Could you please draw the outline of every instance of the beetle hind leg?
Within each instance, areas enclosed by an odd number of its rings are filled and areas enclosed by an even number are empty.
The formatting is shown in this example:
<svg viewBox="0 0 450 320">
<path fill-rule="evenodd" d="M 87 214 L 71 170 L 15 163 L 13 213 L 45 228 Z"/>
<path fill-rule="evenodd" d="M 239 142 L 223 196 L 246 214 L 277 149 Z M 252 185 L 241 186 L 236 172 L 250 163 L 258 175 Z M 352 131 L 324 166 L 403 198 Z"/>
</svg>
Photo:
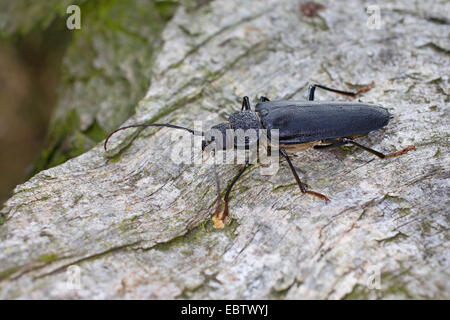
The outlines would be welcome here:
<svg viewBox="0 0 450 320">
<path fill-rule="evenodd" d="M 309 194 L 311 195 L 319 198 L 326 201 L 326 202 L 330 201 L 328 197 L 320 193 L 311 190 L 307 190 L 306 186 L 301 181 L 288 155 L 284 149 L 280 149 L 280 154 L 286 159 L 294 177 L 299 187 L 301 192 L 305 194 Z"/>
<path fill-rule="evenodd" d="M 355 92 L 347 91 L 340 90 L 328 87 L 318 84 L 314 84 L 309 86 L 308 93 L 308 98 L 309 102 L 314 100 L 315 89 L 318 88 L 328 91 L 332 92 L 346 96 L 353 97 L 353 98 L 363 93 L 369 91 L 374 85 L 374 84 L 373 80 L 370 84 L 362 88 Z"/>
<path fill-rule="evenodd" d="M 343 144 L 352 144 L 368 152 L 373 154 L 378 157 L 382 159 L 391 158 L 399 156 L 405 154 L 411 150 L 415 150 L 415 146 L 411 145 L 399 151 L 393 152 L 388 154 L 384 154 L 380 152 L 367 147 L 360 144 L 351 139 L 345 138 L 342 139 Z"/>
</svg>

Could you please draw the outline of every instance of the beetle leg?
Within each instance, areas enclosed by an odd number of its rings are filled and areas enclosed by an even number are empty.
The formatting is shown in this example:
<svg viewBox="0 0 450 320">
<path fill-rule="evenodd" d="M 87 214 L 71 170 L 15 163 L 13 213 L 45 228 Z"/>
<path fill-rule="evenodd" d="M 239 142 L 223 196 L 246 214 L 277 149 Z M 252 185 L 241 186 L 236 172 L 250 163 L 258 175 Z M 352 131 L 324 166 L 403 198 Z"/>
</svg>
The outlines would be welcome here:
<svg viewBox="0 0 450 320">
<path fill-rule="evenodd" d="M 266 102 L 271 100 L 267 98 L 268 97 L 262 96 L 260 98 L 260 102 Z"/>
<path fill-rule="evenodd" d="M 225 204 L 224 211 L 222 212 L 218 211 L 213 217 L 212 220 L 216 228 L 220 228 L 220 229 L 224 228 L 226 221 L 226 220 L 229 215 L 229 196 L 232 189 L 234 185 L 238 180 L 246 169 L 250 166 L 250 163 L 247 159 L 247 161 L 243 167 L 240 171 L 234 178 L 231 183 L 228 187 L 225 194 L 224 200 Z"/>
<path fill-rule="evenodd" d="M 308 93 L 308 100 L 313 102 L 314 98 L 315 89 L 318 88 L 339 94 L 351 97 L 355 97 L 362 93 L 369 91 L 374 85 L 374 84 L 373 80 L 368 86 L 362 88 L 355 92 L 348 91 L 344 91 L 331 88 L 318 84 L 314 84 L 309 86 Z"/>
<path fill-rule="evenodd" d="M 354 145 L 364 150 L 373 154 L 382 159 L 390 158 L 402 155 L 406 153 L 411 150 L 415 150 L 415 146 L 411 145 L 399 151 L 393 152 L 388 154 L 384 154 L 382 153 L 362 145 L 358 143 L 351 139 L 345 138 L 343 138 L 342 141 L 345 145 L 349 143 Z"/>
<path fill-rule="evenodd" d="M 322 199 L 326 201 L 326 202 L 330 201 L 328 197 L 320 193 L 314 191 L 308 190 L 305 186 L 301 181 L 288 155 L 284 149 L 280 149 L 280 154 L 286 159 L 294 177 L 302 193 L 310 194 L 311 195 Z"/>
<path fill-rule="evenodd" d="M 248 96 L 244 96 L 242 104 L 242 106 L 241 110 L 251 110 L 251 108 Z"/>
</svg>

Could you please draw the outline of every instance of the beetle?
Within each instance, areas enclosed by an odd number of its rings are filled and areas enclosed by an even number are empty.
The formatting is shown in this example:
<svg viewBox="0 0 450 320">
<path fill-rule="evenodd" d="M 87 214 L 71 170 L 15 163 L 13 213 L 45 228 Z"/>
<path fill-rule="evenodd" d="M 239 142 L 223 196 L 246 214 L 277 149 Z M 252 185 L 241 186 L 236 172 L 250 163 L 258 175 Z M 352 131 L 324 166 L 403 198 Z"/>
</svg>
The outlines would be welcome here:
<svg viewBox="0 0 450 320">
<path fill-rule="evenodd" d="M 220 131 L 225 138 L 227 130 L 248 129 L 258 130 L 263 129 L 269 130 L 278 129 L 279 133 L 279 153 L 286 161 L 300 190 L 304 194 L 308 194 L 328 202 L 329 198 L 325 195 L 309 189 L 300 179 L 288 154 L 305 150 L 309 148 L 324 149 L 350 144 L 369 152 L 382 159 L 396 157 L 415 149 L 415 146 L 411 145 L 399 151 L 385 154 L 358 143 L 354 139 L 366 135 L 372 131 L 380 129 L 387 125 L 391 117 L 388 110 L 378 105 L 350 102 L 342 102 L 314 101 L 315 89 L 317 88 L 353 98 L 373 88 L 373 82 L 367 86 L 355 92 L 339 90 L 318 84 L 309 85 L 307 101 L 293 101 L 285 100 L 271 101 L 262 95 L 253 112 L 248 96 L 244 96 L 241 110 L 234 113 L 229 117 L 227 122 L 216 125 L 210 128 Z M 244 165 L 228 186 L 224 198 L 224 211 L 220 210 L 220 189 L 216 173 L 216 182 L 218 187 L 216 212 L 212 219 L 216 228 L 223 228 L 229 215 L 229 197 L 233 187 L 247 168 L 252 165 L 247 159 Z M 119 128 L 111 133 L 105 141 L 104 146 L 106 151 L 108 141 L 113 134 L 121 130 L 136 127 L 147 127 L 151 126 L 171 128 L 185 130 L 195 135 L 203 135 L 202 146 L 202 151 L 214 141 L 214 137 L 208 139 L 204 132 L 197 132 L 192 129 L 168 123 L 163 124 L 153 123 L 151 124 L 137 124 Z M 233 143 L 222 143 L 222 149 L 237 148 L 236 139 Z M 246 148 L 250 142 L 245 140 Z"/>
</svg>

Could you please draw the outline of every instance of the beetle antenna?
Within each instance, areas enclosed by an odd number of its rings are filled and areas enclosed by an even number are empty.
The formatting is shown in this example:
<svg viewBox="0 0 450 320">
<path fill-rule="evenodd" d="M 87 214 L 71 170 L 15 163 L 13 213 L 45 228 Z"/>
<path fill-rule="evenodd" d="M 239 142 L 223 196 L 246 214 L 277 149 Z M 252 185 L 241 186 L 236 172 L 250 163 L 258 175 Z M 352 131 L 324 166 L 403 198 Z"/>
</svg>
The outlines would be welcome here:
<svg viewBox="0 0 450 320">
<path fill-rule="evenodd" d="M 123 127 L 117 129 L 109 134 L 105 141 L 104 146 L 105 152 L 107 149 L 107 144 L 112 135 L 119 131 L 131 128 L 140 127 L 166 127 L 178 129 L 185 130 L 195 135 L 195 134 L 199 134 L 203 136 L 205 134 L 202 132 L 197 132 L 192 129 L 180 126 L 167 123 L 165 124 L 154 123 L 152 124 L 136 124 Z"/>
</svg>

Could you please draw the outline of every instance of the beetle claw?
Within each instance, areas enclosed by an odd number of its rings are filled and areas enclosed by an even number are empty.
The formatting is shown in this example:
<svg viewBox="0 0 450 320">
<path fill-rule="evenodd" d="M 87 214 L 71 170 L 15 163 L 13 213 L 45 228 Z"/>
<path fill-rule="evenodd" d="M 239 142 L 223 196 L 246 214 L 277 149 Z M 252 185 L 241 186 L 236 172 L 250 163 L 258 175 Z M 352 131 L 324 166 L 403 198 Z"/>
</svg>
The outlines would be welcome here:
<svg viewBox="0 0 450 320">
<path fill-rule="evenodd" d="M 229 209 L 228 204 L 229 203 L 225 202 L 225 207 L 223 212 L 218 208 L 217 207 L 216 212 L 212 219 L 215 228 L 219 229 L 223 229 L 225 226 L 227 222 L 229 214 Z"/>
<path fill-rule="evenodd" d="M 385 158 L 390 158 L 399 156 L 407 153 L 409 151 L 414 150 L 417 148 L 413 145 L 411 145 L 399 151 L 395 152 L 385 155 Z"/>
<path fill-rule="evenodd" d="M 370 90 L 374 87 L 374 81 L 373 81 L 366 86 L 360 89 L 355 93 L 355 97 L 361 94 Z"/>
<path fill-rule="evenodd" d="M 313 191 L 307 190 L 306 193 L 321 199 L 325 201 L 327 203 L 331 200 L 326 196 L 320 193 Z"/>
<path fill-rule="evenodd" d="M 213 223 L 214 223 L 214 227 L 218 229 L 223 229 L 225 226 L 225 222 L 221 218 L 217 218 L 215 214 L 212 219 Z"/>
</svg>

